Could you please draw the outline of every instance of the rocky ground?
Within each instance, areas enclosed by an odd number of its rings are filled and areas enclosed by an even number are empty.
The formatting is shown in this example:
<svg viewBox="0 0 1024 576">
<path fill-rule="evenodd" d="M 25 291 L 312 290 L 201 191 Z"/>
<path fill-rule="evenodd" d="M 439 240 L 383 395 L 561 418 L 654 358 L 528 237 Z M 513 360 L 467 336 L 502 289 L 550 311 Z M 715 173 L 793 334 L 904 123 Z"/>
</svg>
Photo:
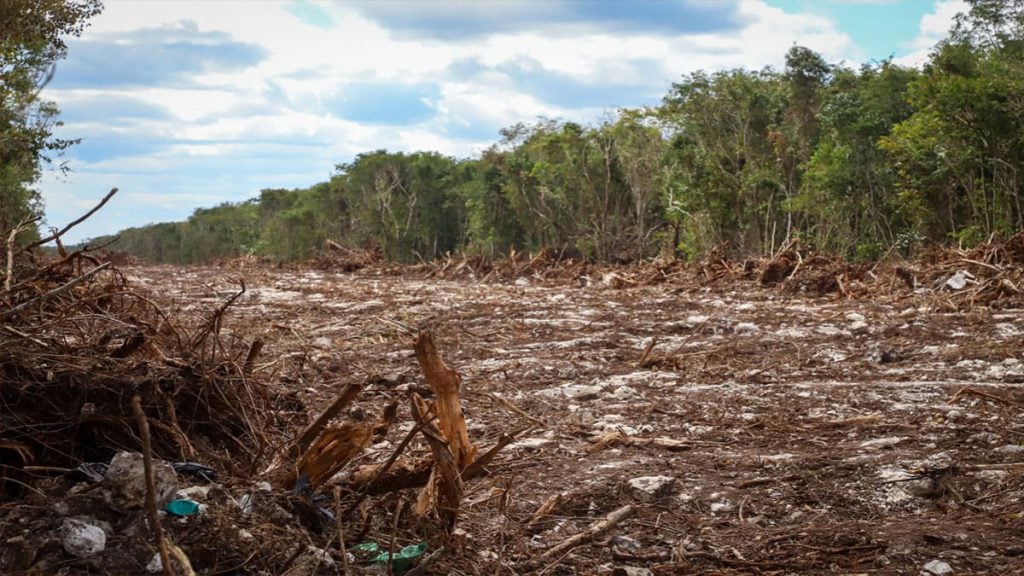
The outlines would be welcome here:
<svg viewBox="0 0 1024 576">
<path fill-rule="evenodd" d="M 412 348 L 413 334 L 429 328 L 447 362 L 463 376 L 462 398 L 471 440 L 485 449 L 505 433 L 518 439 L 500 453 L 485 477 L 467 482 L 456 531 L 447 542 L 439 542 L 435 526 L 408 513 L 413 493 L 371 499 L 360 520 L 341 519 L 347 546 L 374 541 L 384 548 L 429 543 L 424 557 L 444 546 L 425 572 L 440 574 L 1024 574 L 1024 426 L 1021 422 L 1024 375 L 1024 317 L 1019 309 L 962 304 L 945 291 L 906 287 L 817 295 L 762 286 L 754 281 L 697 282 L 689 276 L 649 285 L 612 270 L 553 281 L 528 272 L 506 281 L 447 280 L 370 268 L 352 272 L 239 266 L 198 268 L 138 267 L 124 270 L 133 285 L 149 291 L 169 315 L 202 317 L 236 291 L 240 278 L 248 288 L 223 317 L 223 337 L 266 342 L 252 373 L 296 399 L 302 413 L 280 415 L 297 427 L 325 408 L 348 381 L 366 382 L 366 388 L 345 418 L 361 419 L 424 384 Z M 274 505 L 250 515 L 245 506 L 272 497 L 255 476 L 190 491 L 203 513 L 173 521 L 168 529 L 200 574 L 256 574 L 255 565 L 222 563 L 200 539 L 230 532 L 254 551 L 282 548 L 289 574 L 381 572 L 357 553 L 345 569 L 334 523 L 327 522 L 295 547 L 284 527 L 300 512 Z M 31 525 L 58 533 L 59 513 L 88 512 L 45 500 L 10 514 L 0 540 L 28 548 Z M 154 550 L 128 549 L 117 562 L 49 564 L 49 570 L 119 573 L 149 562 Z M 412 426 L 404 401 L 400 423 L 353 465 L 386 460 Z M 143 539 L 141 530 L 112 539 Z M 417 439 L 411 453 L 430 453 Z"/>
</svg>

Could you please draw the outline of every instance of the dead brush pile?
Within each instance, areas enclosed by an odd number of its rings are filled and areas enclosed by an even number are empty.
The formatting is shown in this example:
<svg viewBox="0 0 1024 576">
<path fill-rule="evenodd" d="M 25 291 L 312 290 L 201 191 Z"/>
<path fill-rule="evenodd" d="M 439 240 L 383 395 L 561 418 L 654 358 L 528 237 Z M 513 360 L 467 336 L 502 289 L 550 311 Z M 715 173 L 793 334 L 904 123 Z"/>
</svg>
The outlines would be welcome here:
<svg viewBox="0 0 1024 576">
<path fill-rule="evenodd" d="M 10 526 L 0 558 L 1 573 L 140 573 L 158 548 L 164 574 L 224 573 L 311 574 L 332 570 L 335 553 L 326 551 L 338 538 L 344 563 L 343 525 L 349 523 L 355 539 L 389 530 L 393 546 L 396 530 L 411 542 L 405 562 L 419 556 L 429 540 L 436 550 L 454 533 L 465 482 L 483 474 L 495 455 L 514 439 L 506 434 L 479 452 L 468 436 L 459 398 L 460 376 L 442 362 L 429 333 L 417 335 L 415 353 L 431 387 L 432 400 L 406 393 L 413 423 L 387 459 L 368 463 L 330 481 L 373 443 L 382 441 L 397 418 L 401 399 L 391 398 L 375 422 L 346 415 L 365 385 L 351 381 L 332 405 L 309 423 L 304 407 L 291 394 L 279 393 L 267 383 L 274 377 L 256 362 L 264 344 L 225 327 L 229 308 L 247 291 L 244 282 L 208 310 L 192 315 L 165 312 L 154 296 L 134 286 L 120 269 L 85 249 L 69 253 L 58 242 L 65 230 L 25 248 L 16 247 L 12 233 L 0 304 L 0 525 Z M 172 503 L 180 478 L 210 509 L 187 523 L 161 520 L 158 510 Z M 117 546 L 93 545 L 84 552 L 68 534 L 82 525 L 113 540 Z M 415 517 L 432 516 L 436 521 L 402 526 L 386 515 L 396 506 L 410 507 Z M 146 471 L 125 472 L 126 453 L 139 454 Z M 59 256 L 36 252 L 36 247 L 57 239 Z M 415 489 L 415 505 L 399 493 Z M 423 568 L 439 557 L 436 553 L 421 560 Z M 417 456 L 405 453 L 410 444 L 418 447 Z"/>
<path fill-rule="evenodd" d="M 131 414 L 131 397 L 139 395 L 153 430 L 153 453 L 168 460 L 199 460 L 217 462 L 233 472 L 255 465 L 272 442 L 274 400 L 262 384 L 248 377 L 250 345 L 220 335 L 224 312 L 245 287 L 196 323 L 185 324 L 165 314 L 146 293 L 131 286 L 121 271 L 108 262 L 101 262 L 84 250 L 52 260 L 25 252 L 15 257 L 14 274 L 0 297 L 0 399 L 5 411 L 0 423 L 0 447 L 4 452 L 3 476 L 14 479 L 26 470 L 73 467 L 82 462 L 107 461 L 116 451 L 140 449 Z"/>
<path fill-rule="evenodd" d="M 738 261 L 732 258 L 724 248 L 715 248 L 698 260 L 687 263 L 680 260 L 659 260 L 638 262 L 630 265 L 600 265 L 581 260 L 560 258 L 548 249 L 527 257 L 513 251 L 508 257 L 496 260 L 478 255 L 449 256 L 434 262 L 403 268 L 407 273 L 419 273 L 428 278 L 488 282 L 528 281 L 551 284 L 599 285 L 615 289 L 623 289 L 669 283 L 685 288 L 731 285 L 738 282 L 755 282 L 764 287 L 796 294 L 850 298 L 864 298 L 904 292 L 935 295 L 943 300 L 943 306 L 952 309 L 963 309 L 981 305 L 997 308 L 1020 307 L 1024 302 L 1024 231 L 1007 238 L 995 236 L 973 248 L 935 248 L 912 261 L 894 257 L 871 263 L 854 263 L 830 254 L 803 248 L 797 240 L 787 243 L 771 257 Z"/>
</svg>

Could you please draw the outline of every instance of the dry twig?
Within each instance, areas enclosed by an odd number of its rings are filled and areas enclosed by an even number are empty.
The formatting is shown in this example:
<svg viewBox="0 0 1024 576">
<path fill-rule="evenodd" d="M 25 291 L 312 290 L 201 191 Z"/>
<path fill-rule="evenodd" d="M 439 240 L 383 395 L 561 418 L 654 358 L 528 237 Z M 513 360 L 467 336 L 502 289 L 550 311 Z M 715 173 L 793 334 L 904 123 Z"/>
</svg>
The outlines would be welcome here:
<svg viewBox="0 0 1024 576">
<path fill-rule="evenodd" d="M 142 443 L 143 456 L 146 485 L 146 504 L 149 517 L 150 528 L 157 543 L 163 570 L 164 576 L 176 576 L 171 565 L 168 547 L 164 537 L 158 514 L 156 500 L 156 493 L 149 428 L 148 421 L 142 408 L 140 396 L 136 395 L 132 400 L 132 405 Z"/>
</svg>

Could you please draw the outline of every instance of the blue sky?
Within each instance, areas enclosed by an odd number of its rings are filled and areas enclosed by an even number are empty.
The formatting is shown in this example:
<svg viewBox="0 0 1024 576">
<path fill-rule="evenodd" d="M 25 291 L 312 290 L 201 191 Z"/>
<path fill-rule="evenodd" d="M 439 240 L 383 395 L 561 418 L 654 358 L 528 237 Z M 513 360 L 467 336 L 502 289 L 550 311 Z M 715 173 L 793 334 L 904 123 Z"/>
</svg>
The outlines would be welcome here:
<svg viewBox="0 0 1024 576">
<path fill-rule="evenodd" d="M 456 156 L 472 156 L 497 141 L 500 128 L 546 116 L 590 123 L 619 108 L 657 104 L 676 78 L 699 69 L 782 67 L 786 51 L 795 44 L 813 48 L 830 61 L 855 65 L 891 57 L 906 65 L 920 65 L 964 5 L 960 0 L 720 0 L 509 0 L 469 1 L 387 0 L 348 2 L 268 1 L 106 0 L 106 8 L 81 38 L 69 42 L 69 55 L 44 93 L 64 110 L 58 136 L 83 139 L 66 157 L 73 172 L 63 177 L 49 172 L 40 183 L 50 225 L 60 225 L 78 217 L 115 185 L 122 190 L 107 207 L 67 235 L 71 242 L 149 223 L 185 219 L 195 208 L 254 198 L 261 189 L 305 187 L 327 179 L 337 165 L 369 150 L 434 150 Z"/>
</svg>

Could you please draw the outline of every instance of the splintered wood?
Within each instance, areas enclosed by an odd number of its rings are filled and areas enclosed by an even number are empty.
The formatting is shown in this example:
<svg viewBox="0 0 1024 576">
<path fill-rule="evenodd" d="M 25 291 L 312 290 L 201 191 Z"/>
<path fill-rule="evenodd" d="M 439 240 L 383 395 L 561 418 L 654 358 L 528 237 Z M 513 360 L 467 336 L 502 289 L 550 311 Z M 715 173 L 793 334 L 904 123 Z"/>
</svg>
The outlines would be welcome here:
<svg viewBox="0 0 1024 576">
<path fill-rule="evenodd" d="M 326 430 L 303 457 L 299 464 L 300 475 L 307 477 L 311 486 L 319 486 L 370 445 L 373 435 L 373 429 L 370 425 L 351 423 L 345 423 L 338 427 Z"/>
<path fill-rule="evenodd" d="M 434 465 L 430 478 L 418 497 L 414 511 L 421 516 L 425 515 L 430 509 L 434 510 L 446 535 L 450 535 L 455 527 L 463 491 L 463 483 L 451 449 L 451 443 L 441 436 L 441 431 L 431 422 L 424 420 L 429 410 L 425 401 L 417 394 L 413 393 L 411 397 L 411 409 L 417 420 L 424 423 L 420 430 L 430 446 L 434 457 Z"/>
<path fill-rule="evenodd" d="M 464 468 L 475 458 L 476 448 L 470 443 L 459 396 L 461 385 L 461 377 L 457 372 L 446 365 L 438 353 L 431 334 L 423 331 L 416 339 L 415 353 L 425 377 L 436 397 L 436 412 L 438 419 L 438 426 L 451 446 L 452 453 L 459 468 Z"/>
<path fill-rule="evenodd" d="M 422 488 L 413 511 L 421 516 L 434 512 L 447 539 L 454 530 L 463 494 L 463 482 L 483 473 L 498 452 L 513 441 L 514 435 L 502 434 L 495 444 L 478 456 L 478 451 L 469 438 L 460 398 L 461 376 L 441 359 L 430 332 L 423 332 L 415 339 L 415 353 L 426 380 L 435 397 L 433 401 L 428 402 L 415 392 L 409 393 L 410 409 L 415 423 L 386 461 L 357 468 L 349 474 L 344 486 L 360 496 L 348 508 L 353 511 L 368 494 L 381 494 L 412 488 Z M 377 436 L 383 436 L 397 417 L 398 400 L 387 405 L 378 424 L 348 422 L 331 426 L 331 421 L 356 400 L 363 385 L 351 383 L 344 388 L 335 401 L 288 446 L 279 453 L 279 460 L 264 473 L 278 486 L 291 490 L 302 480 L 317 490 L 368 447 Z M 422 436 L 432 452 L 429 459 L 414 461 L 398 459 L 416 435 Z"/>
</svg>

